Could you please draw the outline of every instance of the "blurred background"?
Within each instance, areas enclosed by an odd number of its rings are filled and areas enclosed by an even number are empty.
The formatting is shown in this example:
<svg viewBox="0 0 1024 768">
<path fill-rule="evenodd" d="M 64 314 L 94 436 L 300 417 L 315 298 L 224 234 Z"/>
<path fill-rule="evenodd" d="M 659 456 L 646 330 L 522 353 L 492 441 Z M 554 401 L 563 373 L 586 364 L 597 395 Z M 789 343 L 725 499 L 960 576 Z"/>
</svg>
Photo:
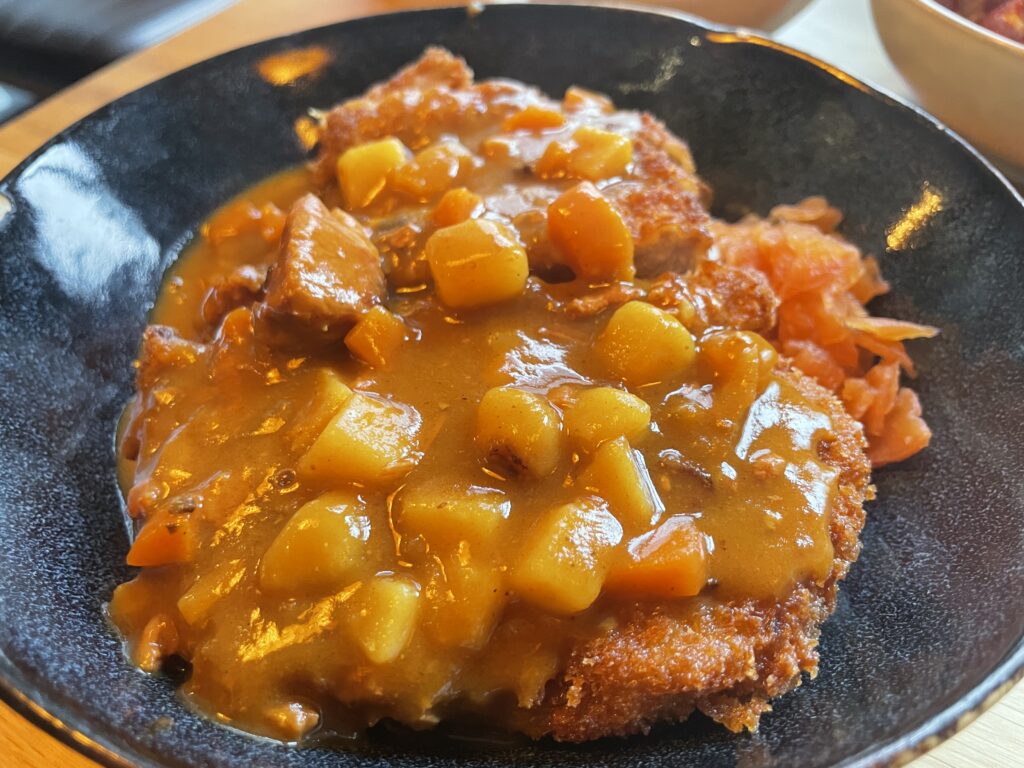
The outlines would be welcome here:
<svg viewBox="0 0 1024 768">
<path fill-rule="evenodd" d="M 745 26 L 774 35 L 777 40 L 810 53 L 896 95 L 917 102 L 967 138 L 1019 182 L 1024 181 L 1024 0 L 631 0 L 636 3 L 690 12 L 722 24 Z M 328 7 L 347 16 L 433 5 L 457 5 L 468 0 L 157 0 L 0 0 L 0 125 L 111 63 L 165 40 L 233 6 L 233 12 L 247 6 L 267 15 L 272 12 L 323 19 Z"/>
<path fill-rule="evenodd" d="M 0 0 L 0 123 L 32 105 L 121 57 L 171 36 L 231 4 L 233 0 Z"/>
</svg>

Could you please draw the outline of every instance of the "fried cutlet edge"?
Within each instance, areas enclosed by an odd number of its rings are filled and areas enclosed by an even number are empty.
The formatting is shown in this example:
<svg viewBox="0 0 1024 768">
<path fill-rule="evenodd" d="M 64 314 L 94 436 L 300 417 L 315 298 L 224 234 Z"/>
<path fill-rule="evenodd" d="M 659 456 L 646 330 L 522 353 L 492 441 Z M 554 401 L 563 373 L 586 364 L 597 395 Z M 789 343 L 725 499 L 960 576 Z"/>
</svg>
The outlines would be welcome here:
<svg viewBox="0 0 1024 768">
<path fill-rule="evenodd" d="M 803 672 L 814 678 L 818 665 L 817 646 L 822 624 L 835 609 L 838 586 L 861 551 L 859 537 L 865 518 L 863 503 L 874 496 L 862 427 L 845 410 L 840 401 L 811 378 L 782 361 L 778 373 L 831 418 L 835 437 L 819 445 L 820 460 L 838 472 L 837 492 L 831 504 L 830 532 L 834 553 L 832 570 L 824 583 L 801 583 L 779 601 L 699 602 L 683 619 L 662 605 L 635 605 L 620 617 L 616 627 L 604 635 L 575 646 L 563 674 L 549 684 L 543 701 L 534 708 L 518 710 L 514 717 L 517 727 L 534 737 L 551 736 L 560 741 L 580 742 L 603 737 L 646 733 L 658 722 L 683 720 L 697 709 L 734 732 L 757 729 L 760 716 L 771 709 L 770 700 L 800 686 Z"/>
</svg>

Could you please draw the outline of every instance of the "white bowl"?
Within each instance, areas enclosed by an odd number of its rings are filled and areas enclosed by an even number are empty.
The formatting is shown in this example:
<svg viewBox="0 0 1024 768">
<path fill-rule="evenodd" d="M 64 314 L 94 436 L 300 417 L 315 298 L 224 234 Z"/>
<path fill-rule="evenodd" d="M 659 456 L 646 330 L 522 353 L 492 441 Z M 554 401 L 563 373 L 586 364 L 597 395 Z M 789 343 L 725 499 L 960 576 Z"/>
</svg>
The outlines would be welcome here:
<svg viewBox="0 0 1024 768">
<path fill-rule="evenodd" d="M 1018 181 L 1024 181 L 1024 46 L 994 33 L 941 6 L 933 0 L 872 0 L 872 8 L 878 32 L 892 61 L 914 90 L 923 106 L 974 144 Z"/>
</svg>

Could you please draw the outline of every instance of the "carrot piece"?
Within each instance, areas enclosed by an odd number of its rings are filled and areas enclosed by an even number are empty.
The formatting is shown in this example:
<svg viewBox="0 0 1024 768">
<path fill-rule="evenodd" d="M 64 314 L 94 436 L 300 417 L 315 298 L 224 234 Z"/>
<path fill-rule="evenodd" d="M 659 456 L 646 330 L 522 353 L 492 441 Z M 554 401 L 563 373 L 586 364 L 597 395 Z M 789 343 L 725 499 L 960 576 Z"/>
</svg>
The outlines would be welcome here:
<svg viewBox="0 0 1024 768">
<path fill-rule="evenodd" d="M 189 561 L 194 553 L 195 543 L 193 528 L 188 518 L 183 515 L 166 516 L 158 515 L 146 522 L 137 535 L 127 556 L 127 565 L 142 567 L 153 567 Z"/>
<path fill-rule="evenodd" d="M 503 131 L 525 130 L 539 132 L 545 129 L 558 128 L 565 124 L 565 117 L 556 110 L 534 105 L 529 105 L 524 109 L 506 118 L 501 126 Z"/>
<path fill-rule="evenodd" d="M 627 549 L 613 566 L 606 578 L 605 587 L 609 591 L 638 597 L 669 598 L 688 597 L 699 593 L 707 581 L 707 554 L 704 538 L 690 516 L 674 515 L 653 530 L 631 541 Z"/>
<path fill-rule="evenodd" d="M 433 223 L 439 227 L 445 227 L 455 225 L 473 217 L 483 210 L 481 198 L 463 186 L 446 191 L 438 203 L 431 216 Z"/>
</svg>

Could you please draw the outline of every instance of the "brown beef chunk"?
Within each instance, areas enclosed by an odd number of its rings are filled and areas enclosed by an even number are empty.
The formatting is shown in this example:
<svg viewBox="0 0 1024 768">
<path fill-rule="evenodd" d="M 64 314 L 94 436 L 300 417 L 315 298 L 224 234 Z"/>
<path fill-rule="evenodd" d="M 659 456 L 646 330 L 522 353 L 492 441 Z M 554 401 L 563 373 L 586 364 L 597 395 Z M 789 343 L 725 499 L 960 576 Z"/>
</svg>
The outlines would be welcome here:
<svg viewBox="0 0 1024 768">
<path fill-rule="evenodd" d="M 366 311 L 382 299 L 387 290 L 378 252 L 358 222 L 341 210 L 329 210 L 316 195 L 307 194 L 295 203 L 287 217 L 279 256 L 268 275 L 264 305 L 276 313 L 322 329 L 350 326 Z"/>
</svg>

